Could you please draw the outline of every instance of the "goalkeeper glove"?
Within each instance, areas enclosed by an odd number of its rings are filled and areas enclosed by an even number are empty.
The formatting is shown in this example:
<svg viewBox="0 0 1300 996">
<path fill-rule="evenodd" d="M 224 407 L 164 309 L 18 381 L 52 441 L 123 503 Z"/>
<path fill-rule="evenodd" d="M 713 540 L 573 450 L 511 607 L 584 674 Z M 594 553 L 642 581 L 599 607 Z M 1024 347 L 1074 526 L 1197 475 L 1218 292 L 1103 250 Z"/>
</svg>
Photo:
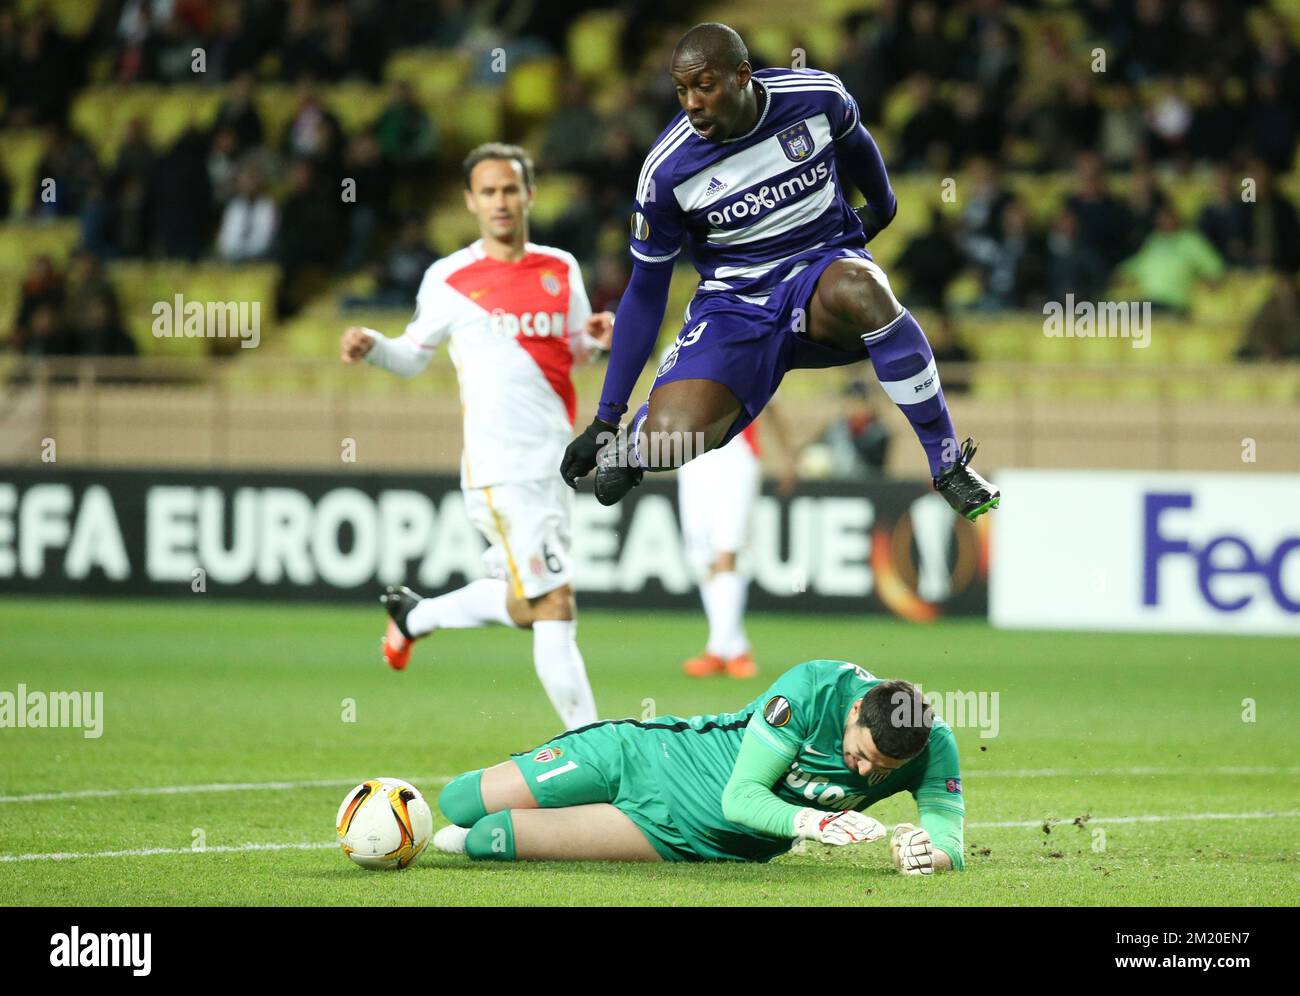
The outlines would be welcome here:
<svg viewBox="0 0 1300 996">
<path fill-rule="evenodd" d="M 884 836 L 887 830 L 878 820 L 855 811 L 827 812 L 812 808 L 803 808 L 795 815 L 794 834 L 796 839 L 811 840 L 830 845 L 838 845 L 874 841 Z"/>
<path fill-rule="evenodd" d="M 933 873 L 933 849 L 930 836 L 925 829 L 905 823 L 896 827 L 890 841 L 891 857 L 896 868 L 905 875 L 929 875 Z"/>
<path fill-rule="evenodd" d="M 560 468 L 562 479 L 572 488 L 576 488 L 577 480 L 584 477 L 596 467 L 598 452 L 613 441 L 619 427 L 596 417 L 588 428 L 570 443 L 566 449 Z"/>
</svg>

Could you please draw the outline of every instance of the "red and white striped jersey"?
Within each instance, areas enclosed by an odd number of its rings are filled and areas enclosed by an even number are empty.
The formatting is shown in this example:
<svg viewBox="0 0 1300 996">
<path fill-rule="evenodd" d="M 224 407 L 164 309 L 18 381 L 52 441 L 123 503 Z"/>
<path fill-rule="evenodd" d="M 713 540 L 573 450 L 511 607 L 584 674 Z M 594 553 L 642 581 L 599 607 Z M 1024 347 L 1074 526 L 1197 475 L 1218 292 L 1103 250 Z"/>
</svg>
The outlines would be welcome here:
<svg viewBox="0 0 1300 996">
<path fill-rule="evenodd" d="M 585 352 L 591 341 L 584 328 L 591 309 L 576 259 L 566 251 L 529 242 L 522 260 L 507 263 L 487 256 L 480 240 L 430 265 L 417 294 L 416 310 L 402 337 L 393 340 L 367 328 L 375 344 L 365 359 L 375 365 L 409 377 L 422 371 L 441 342 L 447 341 L 458 376 L 462 404 L 464 440 L 461 469 L 463 488 L 545 479 L 557 474 L 564 449 L 571 438 L 577 399 L 571 377 L 574 356 Z"/>
</svg>

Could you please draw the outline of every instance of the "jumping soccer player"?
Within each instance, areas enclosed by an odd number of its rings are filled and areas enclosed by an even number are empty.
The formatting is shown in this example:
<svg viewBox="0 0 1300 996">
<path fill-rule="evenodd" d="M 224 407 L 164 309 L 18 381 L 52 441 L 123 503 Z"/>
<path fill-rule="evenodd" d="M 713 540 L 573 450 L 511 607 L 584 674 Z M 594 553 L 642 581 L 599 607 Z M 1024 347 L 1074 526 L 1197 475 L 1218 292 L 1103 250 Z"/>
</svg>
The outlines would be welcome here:
<svg viewBox="0 0 1300 996">
<path fill-rule="evenodd" d="M 951 728 L 935 717 L 915 686 L 903 681 L 881 681 L 854 664 L 816 659 L 795 666 L 740 712 L 696 717 L 606 721 L 570 731 L 498 765 L 457 776 L 441 793 L 438 806 L 453 825 L 437 831 L 433 843 L 441 850 L 487 860 L 767 861 L 802 839 L 837 845 L 879 840 L 885 826 L 860 811 L 904 790 L 916 799 L 921 827 L 900 824 L 890 842 L 895 865 L 907 875 L 963 868 L 963 809 L 958 751 Z"/>
<path fill-rule="evenodd" d="M 439 629 L 480 627 L 492 624 L 532 628 L 535 671 L 563 722 L 572 727 L 595 721 L 598 715 L 576 638 L 576 607 L 571 585 L 570 534 L 572 495 L 553 472 L 572 427 L 577 400 L 570 374 L 574 360 L 610 343 L 613 315 L 591 313 L 577 260 L 566 251 L 528 242 L 528 213 L 534 197 L 533 164 L 524 149 L 492 142 L 472 151 L 463 164 L 466 206 L 477 218 L 482 238 L 428 267 L 418 292 L 415 314 L 402 337 L 391 340 L 373 329 L 351 327 L 344 333 L 341 346 L 344 363 L 366 362 L 409 378 L 424 370 L 437 347 L 446 339 L 457 371 L 464 414 L 461 484 L 469 516 L 489 545 L 484 559 L 491 576 L 435 598 L 422 598 L 406 587 L 390 587 L 381 598 L 390 617 L 382 647 L 384 659 L 397 671 L 407 667 L 413 642 Z"/>
<path fill-rule="evenodd" d="M 1000 492 L 969 467 L 976 447 L 969 439 L 959 448 L 929 344 L 913 316 L 900 305 L 865 245 L 893 220 L 897 205 L 878 147 L 859 119 L 858 105 L 833 74 L 811 69 L 752 69 L 741 37 L 724 24 L 707 23 L 692 27 L 677 44 L 669 70 L 682 108 L 651 149 L 640 175 L 631 222 L 632 279 L 618 306 L 619 326 L 595 420 L 566 450 L 560 472 L 570 487 L 596 467 L 595 494 L 604 505 L 616 503 L 650 471 L 668 470 L 733 438 L 760 413 L 789 369 L 842 365 L 870 358 L 885 391 L 909 420 L 924 447 L 935 488 L 957 512 L 972 519 L 999 504 Z M 670 356 L 660 365 L 648 401 L 635 413 L 626 437 L 617 431 L 631 391 L 653 348 L 664 315 L 672 269 L 685 237 L 701 278 Z M 858 187 L 868 202 L 855 213 L 844 197 L 841 172 Z"/>
</svg>

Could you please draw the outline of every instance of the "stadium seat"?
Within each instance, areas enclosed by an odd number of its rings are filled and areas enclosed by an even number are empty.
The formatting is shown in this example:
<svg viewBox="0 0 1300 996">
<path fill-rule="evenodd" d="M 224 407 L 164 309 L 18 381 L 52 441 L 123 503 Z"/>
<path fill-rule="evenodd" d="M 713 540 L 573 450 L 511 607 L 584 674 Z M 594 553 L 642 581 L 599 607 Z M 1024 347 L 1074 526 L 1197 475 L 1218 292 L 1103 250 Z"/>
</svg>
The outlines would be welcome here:
<svg viewBox="0 0 1300 996">
<path fill-rule="evenodd" d="M 279 269 L 271 264 L 235 266 L 217 263 L 192 264 L 170 262 L 118 261 L 109 264 L 108 271 L 119 297 L 123 320 L 142 355 L 189 356 L 219 354 L 239 346 L 230 340 L 188 338 L 184 336 L 158 337 L 153 334 L 155 304 L 171 305 L 177 292 L 187 301 L 258 302 L 260 320 L 259 333 L 263 344 L 274 339 L 275 303 Z"/>
<path fill-rule="evenodd" d="M 100 4 L 97 0 L 21 0 L 16 6 L 24 19 L 36 13 L 41 12 L 48 14 L 61 32 L 79 37 L 90 29 L 97 15 Z"/>
<path fill-rule="evenodd" d="M 431 111 L 435 106 L 456 96 L 469 72 L 471 58 L 468 52 L 452 50 L 434 50 L 419 48 L 399 50 L 390 57 L 385 66 L 384 76 L 387 82 L 405 81 L 411 83 L 420 98 Z"/>
<path fill-rule="evenodd" d="M 462 153 L 483 142 L 499 140 L 501 136 L 502 97 L 499 91 L 491 88 L 475 87 L 467 88 L 458 95 L 456 100 L 439 106 L 435 110 L 438 122 L 443 131 L 444 136 L 455 149 Z"/>
<path fill-rule="evenodd" d="M 530 216 L 534 224 L 545 226 L 550 225 L 568 209 L 581 182 L 580 178 L 571 174 L 551 172 L 538 177 L 535 197 Z"/>
<path fill-rule="evenodd" d="M 618 71 L 618 63 L 620 56 L 620 40 L 626 18 L 621 11 L 602 10 L 589 12 L 579 17 L 569 29 L 566 46 L 569 63 L 578 76 L 585 81 L 596 82 L 613 77 Z"/>
<path fill-rule="evenodd" d="M 554 57 L 530 59 L 515 63 L 506 75 L 506 106 L 510 113 L 528 120 L 542 119 L 553 113 L 558 105 L 562 61 Z"/>
<path fill-rule="evenodd" d="M 378 118 L 394 95 L 391 88 L 379 87 L 365 83 L 351 82 L 331 86 L 323 89 L 326 106 L 336 115 L 345 134 L 352 134 L 366 129 Z"/>
<path fill-rule="evenodd" d="M 12 207 L 15 212 L 24 212 L 28 209 L 37 180 L 37 170 L 44 152 L 45 140 L 42 132 L 37 128 L 25 129 L 4 129 L 3 138 L 0 142 L 0 163 L 8 178 L 12 189 Z"/>
</svg>

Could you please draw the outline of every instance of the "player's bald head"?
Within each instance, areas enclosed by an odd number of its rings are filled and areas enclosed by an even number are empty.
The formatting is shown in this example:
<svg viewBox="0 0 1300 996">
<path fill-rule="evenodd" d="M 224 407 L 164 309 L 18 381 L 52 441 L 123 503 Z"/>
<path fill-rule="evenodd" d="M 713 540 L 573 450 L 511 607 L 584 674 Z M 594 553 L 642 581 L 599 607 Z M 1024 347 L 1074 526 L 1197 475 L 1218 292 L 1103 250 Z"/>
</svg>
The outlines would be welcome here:
<svg viewBox="0 0 1300 996">
<path fill-rule="evenodd" d="M 691 28 L 680 40 L 674 51 L 670 72 L 680 104 L 698 135 L 708 141 L 722 141 L 752 126 L 758 114 L 754 92 L 750 85 L 752 70 L 745 45 L 736 32 L 726 25 L 715 23 L 704 23 Z"/>
<path fill-rule="evenodd" d="M 675 47 L 672 59 L 672 67 L 703 66 L 720 73 L 734 72 L 742 62 L 748 61 L 748 51 L 739 34 L 727 25 L 715 22 L 696 24 L 684 34 Z"/>
</svg>

